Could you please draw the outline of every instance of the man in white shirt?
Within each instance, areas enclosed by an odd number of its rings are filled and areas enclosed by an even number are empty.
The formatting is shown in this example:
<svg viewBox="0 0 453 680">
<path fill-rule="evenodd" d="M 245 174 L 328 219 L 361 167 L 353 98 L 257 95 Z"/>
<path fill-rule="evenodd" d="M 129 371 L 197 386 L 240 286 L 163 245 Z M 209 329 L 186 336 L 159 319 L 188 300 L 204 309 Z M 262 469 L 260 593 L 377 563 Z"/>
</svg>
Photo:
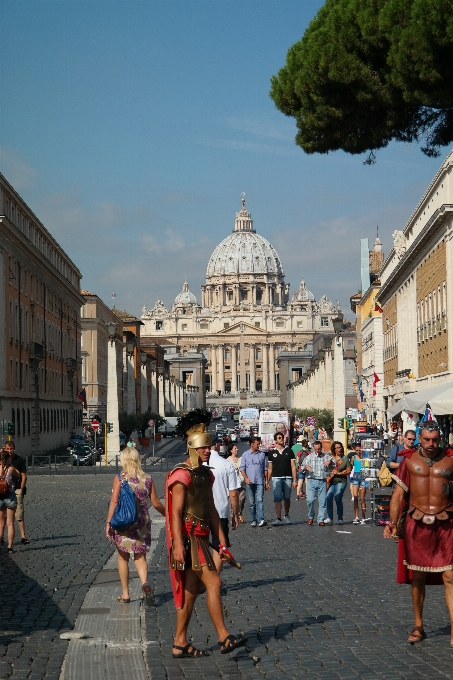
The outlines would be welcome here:
<svg viewBox="0 0 453 680">
<path fill-rule="evenodd" d="M 230 546 L 229 539 L 229 505 L 231 501 L 232 513 L 232 529 L 235 530 L 239 524 L 239 490 L 236 471 L 233 465 L 219 455 L 220 440 L 214 435 L 209 461 L 206 465 L 212 470 L 214 477 L 214 482 L 212 488 L 214 501 L 227 542 L 226 548 Z M 214 562 L 218 573 L 222 570 L 223 562 L 215 549 L 213 555 Z M 211 534 L 211 543 L 216 549 L 219 545 L 219 539 L 215 534 Z"/>
</svg>

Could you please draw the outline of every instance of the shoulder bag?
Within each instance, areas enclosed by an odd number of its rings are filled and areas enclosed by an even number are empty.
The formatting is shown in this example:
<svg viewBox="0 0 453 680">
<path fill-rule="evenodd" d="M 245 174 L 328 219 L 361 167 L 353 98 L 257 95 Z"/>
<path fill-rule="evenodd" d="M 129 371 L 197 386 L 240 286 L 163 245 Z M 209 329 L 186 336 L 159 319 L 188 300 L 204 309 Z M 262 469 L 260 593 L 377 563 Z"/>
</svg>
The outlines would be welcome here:
<svg viewBox="0 0 453 680">
<path fill-rule="evenodd" d="M 126 529 L 132 525 L 137 521 L 137 512 L 136 497 L 134 493 L 126 479 L 121 479 L 120 473 L 118 476 L 120 483 L 120 491 L 117 505 L 110 523 L 111 527 L 116 530 L 119 531 Z"/>
<path fill-rule="evenodd" d="M 379 472 L 378 478 L 381 485 L 381 486 L 386 487 L 391 485 L 393 481 L 390 471 L 387 467 L 386 462 L 384 461 Z"/>
</svg>

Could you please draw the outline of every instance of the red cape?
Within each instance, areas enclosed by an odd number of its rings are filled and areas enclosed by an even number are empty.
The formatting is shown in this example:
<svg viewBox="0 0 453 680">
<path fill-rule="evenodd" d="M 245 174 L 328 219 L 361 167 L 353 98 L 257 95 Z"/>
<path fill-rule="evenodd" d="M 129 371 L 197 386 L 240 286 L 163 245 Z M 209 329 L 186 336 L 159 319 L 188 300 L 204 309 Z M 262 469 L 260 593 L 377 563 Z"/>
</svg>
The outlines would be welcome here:
<svg viewBox="0 0 453 680">
<path fill-rule="evenodd" d="M 176 609 L 182 609 L 184 605 L 184 580 L 185 572 L 171 568 L 171 550 L 173 533 L 172 528 L 172 495 L 168 487 L 168 482 L 172 472 L 172 471 L 167 474 L 165 482 L 166 519 L 166 531 L 167 551 L 171 584 L 172 588 L 174 601 Z"/>
<path fill-rule="evenodd" d="M 408 569 L 404 562 L 406 559 L 406 553 L 404 539 L 400 538 L 398 542 L 397 573 L 396 581 L 399 583 L 411 584 L 412 578 L 412 570 Z M 426 585 L 443 585 L 442 572 L 427 572 Z M 402 455 L 410 459 L 415 449 L 401 450 L 398 455 Z M 453 449 L 447 448 L 445 451 L 447 456 L 452 457 L 453 455 Z M 403 499 L 401 510 L 402 510 L 407 501 Z"/>
</svg>

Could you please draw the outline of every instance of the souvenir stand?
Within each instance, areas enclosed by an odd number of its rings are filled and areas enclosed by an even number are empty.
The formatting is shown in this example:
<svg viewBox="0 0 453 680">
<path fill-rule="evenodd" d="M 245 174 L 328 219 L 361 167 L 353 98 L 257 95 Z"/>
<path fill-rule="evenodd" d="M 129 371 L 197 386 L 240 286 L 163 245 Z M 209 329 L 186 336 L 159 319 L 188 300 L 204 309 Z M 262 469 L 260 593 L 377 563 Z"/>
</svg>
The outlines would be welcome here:
<svg viewBox="0 0 453 680">
<path fill-rule="evenodd" d="M 364 439 L 361 443 L 360 461 L 361 465 L 360 475 L 367 481 L 371 494 L 370 502 L 371 504 L 371 524 L 384 524 L 388 522 L 389 514 L 388 510 L 390 501 L 390 496 L 386 494 L 375 494 L 375 489 L 379 487 L 379 459 L 382 458 L 384 450 L 384 441 L 375 439 Z"/>
</svg>

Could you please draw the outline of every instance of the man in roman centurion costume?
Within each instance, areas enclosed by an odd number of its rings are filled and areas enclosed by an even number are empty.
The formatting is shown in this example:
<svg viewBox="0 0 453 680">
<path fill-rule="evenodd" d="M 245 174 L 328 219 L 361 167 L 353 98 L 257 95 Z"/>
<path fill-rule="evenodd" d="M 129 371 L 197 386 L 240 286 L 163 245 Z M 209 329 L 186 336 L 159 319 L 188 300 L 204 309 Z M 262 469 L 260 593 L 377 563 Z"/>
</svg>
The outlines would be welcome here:
<svg viewBox="0 0 453 680">
<path fill-rule="evenodd" d="M 453 647 L 453 450 L 439 448 L 440 434 L 438 424 L 431 420 L 420 427 L 420 445 L 417 449 L 400 451 L 404 458 L 392 476 L 396 483 L 390 506 L 390 523 L 384 530 L 385 539 L 400 536 L 398 551 L 397 583 L 411 583 L 414 618 L 414 626 L 408 640 L 411 644 L 422 641 L 426 636 L 423 626 L 423 607 L 425 595 L 425 585 L 444 584 L 445 596 L 451 624 L 450 643 Z"/>
<path fill-rule="evenodd" d="M 221 653 L 226 654 L 247 643 L 247 639 L 241 635 L 230 635 L 225 626 L 220 593 L 221 583 L 214 564 L 209 544 L 209 536 L 211 529 L 220 539 L 219 555 L 232 555 L 226 549 L 226 541 L 213 500 L 212 490 L 213 474 L 203 463 L 209 460 L 212 438 L 206 430 L 212 415 L 203 409 L 195 409 L 179 419 L 176 431 L 179 436 L 187 436 L 188 458 L 168 473 L 166 481 L 166 532 L 171 582 L 177 614 L 176 629 L 173 648 L 173 657 L 180 658 L 209 656 L 208 652 L 194 648 L 187 640 L 187 632 L 193 608 L 202 583 L 205 587 L 208 610 L 218 635 Z"/>
</svg>

